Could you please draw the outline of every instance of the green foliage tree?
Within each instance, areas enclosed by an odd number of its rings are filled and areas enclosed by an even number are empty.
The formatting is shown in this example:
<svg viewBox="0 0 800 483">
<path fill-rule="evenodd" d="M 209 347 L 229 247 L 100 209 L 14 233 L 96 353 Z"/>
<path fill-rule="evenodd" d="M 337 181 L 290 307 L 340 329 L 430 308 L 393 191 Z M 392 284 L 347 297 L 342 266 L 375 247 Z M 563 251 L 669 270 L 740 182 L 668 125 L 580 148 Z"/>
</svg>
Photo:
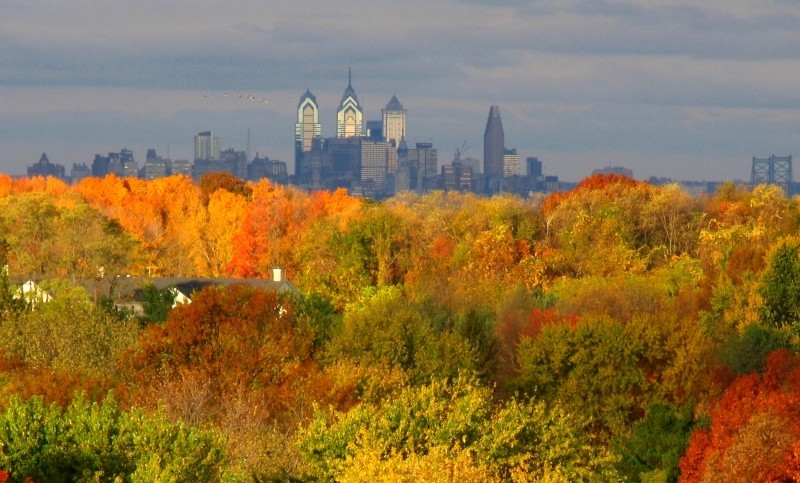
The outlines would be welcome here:
<svg viewBox="0 0 800 483">
<path fill-rule="evenodd" d="M 17 196 L 7 197 L 0 200 L 0 223 L 5 241 L 8 245 L 8 260 L 12 274 L 40 279 L 55 274 L 55 268 L 53 246 L 56 241 L 58 212 L 52 196 L 42 193 L 31 192 Z"/>
<path fill-rule="evenodd" d="M 584 414 L 594 421 L 594 431 L 606 437 L 624 433 L 644 409 L 655 392 L 648 381 L 648 375 L 645 371 L 650 353 L 649 345 L 644 338 L 616 322 L 603 318 L 596 318 L 581 321 L 574 330 L 566 324 L 554 324 L 543 326 L 537 338 L 524 337 L 518 345 L 517 359 L 520 373 L 512 386 L 523 393 L 554 403 L 561 404 L 568 410 Z"/>
<path fill-rule="evenodd" d="M 768 266 L 763 275 L 759 289 L 759 293 L 765 300 L 760 312 L 762 322 L 777 328 L 792 327 L 796 326 L 800 317 L 800 244 L 795 242 L 786 242 L 779 245 L 771 257 Z"/>
<path fill-rule="evenodd" d="M 406 372 L 415 384 L 422 384 L 434 377 L 454 377 L 462 370 L 477 370 L 477 353 L 467 339 L 453 330 L 452 321 L 449 327 L 447 321 L 437 320 L 436 309 L 408 301 L 399 287 L 392 287 L 364 290 L 362 301 L 350 305 L 344 313 L 341 329 L 335 332 L 327 351 L 327 359 L 349 358 L 368 366 L 396 367 Z M 475 337 L 487 336 L 483 328 L 476 325 Z M 472 330 L 465 322 L 463 326 L 465 332 Z"/>
<path fill-rule="evenodd" d="M 501 407 L 493 400 L 490 390 L 471 379 L 461 376 L 450 382 L 435 380 L 428 385 L 405 389 L 395 398 L 380 404 L 363 404 L 346 413 L 318 413 L 310 425 L 301 432 L 299 444 L 302 452 L 311 464 L 311 476 L 335 480 L 352 472 L 354 463 L 374 466 L 380 462 L 396 464 L 398 460 L 419 461 L 431 454 L 450 462 L 436 467 L 458 467 L 457 462 L 463 463 L 464 450 L 473 457 L 467 462 L 474 472 L 482 471 L 488 479 L 530 481 L 548 476 L 554 481 L 595 481 L 599 479 L 614 479 L 613 457 L 593 441 L 586 430 L 587 421 L 556 407 L 548 407 L 541 403 L 521 403 L 513 400 Z"/>
<path fill-rule="evenodd" d="M 142 299 L 143 313 L 139 318 L 143 325 L 166 322 L 169 313 L 173 306 L 175 298 L 175 290 L 172 286 L 162 289 L 158 289 L 154 284 L 147 284 L 142 289 Z"/>
<path fill-rule="evenodd" d="M 169 422 L 163 413 L 147 413 L 135 408 L 125 412 L 120 410 L 113 396 L 107 396 L 102 403 L 91 403 L 80 397 L 75 400 L 63 411 L 55 405 L 46 405 L 39 396 L 25 401 L 15 397 L 0 415 L 0 467 L 11 473 L 12 481 L 19 482 L 31 478 L 35 481 L 176 481 L 218 481 L 228 468 L 223 452 L 220 438 L 212 432 Z"/>
<path fill-rule="evenodd" d="M 619 438 L 615 445 L 616 452 L 620 457 L 618 467 L 620 474 L 631 481 L 655 481 L 662 479 L 666 482 L 677 482 L 680 472 L 679 465 L 681 457 L 689 443 L 689 437 L 697 422 L 694 417 L 692 403 L 677 408 L 670 404 L 655 403 L 649 406 L 645 417 L 633 425 L 630 435 Z"/>
<path fill-rule="evenodd" d="M 0 318 L 0 343 L 6 357 L 13 357 L 27 364 L 76 373 L 85 373 L 97 375 L 112 375 L 122 354 L 135 344 L 139 326 L 134 323 L 120 321 L 90 302 L 88 294 L 81 288 L 65 282 L 61 282 L 50 286 L 59 286 L 58 295 L 48 302 L 39 304 L 32 310 L 20 314 L 12 312 Z"/>
<path fill-rule="evenodd" d="M 746 327 L 741 334 L 736 334 L 726 341 L 720 352 L 720 357 L 736 375 L 740 375 L 764 372 L 767 356 L 774 351 L 780 349 L 792 349 L 792 344 L 790 339 L 785 332 L 775 328 L 758 324 L 751 324 Z"/>
</svg>

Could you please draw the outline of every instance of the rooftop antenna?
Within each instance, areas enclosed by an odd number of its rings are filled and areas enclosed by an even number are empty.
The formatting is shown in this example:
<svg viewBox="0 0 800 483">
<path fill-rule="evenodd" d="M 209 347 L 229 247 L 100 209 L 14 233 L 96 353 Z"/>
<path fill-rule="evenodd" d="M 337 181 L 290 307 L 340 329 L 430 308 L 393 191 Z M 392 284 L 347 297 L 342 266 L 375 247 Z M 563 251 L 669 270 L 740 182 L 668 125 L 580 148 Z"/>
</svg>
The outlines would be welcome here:
<svg viewBox="0 0 800 483">
<path fill-rule="evenodd" d="M 246 155 L 248 160 L 250 159 L 251 147 L 250 132 L 250 128 L 248 128 L 247 131 L 247 150 Z"/>
</svg>

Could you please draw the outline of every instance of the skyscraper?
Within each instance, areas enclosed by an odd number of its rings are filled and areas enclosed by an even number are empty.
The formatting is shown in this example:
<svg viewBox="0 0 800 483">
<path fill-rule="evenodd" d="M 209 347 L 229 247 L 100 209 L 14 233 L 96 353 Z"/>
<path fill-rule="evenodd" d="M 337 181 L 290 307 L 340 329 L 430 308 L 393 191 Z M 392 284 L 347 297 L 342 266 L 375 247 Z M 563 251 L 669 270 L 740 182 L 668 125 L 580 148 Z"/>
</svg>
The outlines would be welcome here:
<svg viewBox="0 0 800 483">
<path fill-rule="evenodd" d="M 360 179 L 364 187 L 369 189 L 364 193 L 371 197 L 378 196 L 385 192 L 388 158 L 388 142 L 380 140 L 361 139 L 361 168 Z"/>
<path fill-rule="evenodd" d="M 504 140 L 504 134 L 498 106 L 491 106 L 485 130 L 484 139 L 484 174 L 488 180 L 495 178 L 502 178 L 504 174 L 504 157 L 505 153 Z"/>
<path fill-rule="evenodd" d="M 382 111 L 383 123 L 383 135 L 386 140 L 390 142 L 394 140 L 397 144 L 406 132 L 406 111 L 395 95 L 393 95 L 389 102 Z"/>
<path fill-rule="evenodd" d="M 508 177 L 516 175 L 520 175 L 520 161 L 519 156 L 516 149 L 506 149 L 504 153 L 504 177 Z"/>
<path fill-rule="evenodd" d="M 351 74 L 348 70 L 348 85 L 344 93 L 337 111 L 337 138 L 347 138 L 362 135 L 363 114 L 362 109 L 351 83 Z"/>
<path fill-rule="evenodd" d="M 319 109 L 316 98 L 308 89 L 305 93 L 301 96 L 297 107 L 297 118 L 295 136 L 295 172 L 302 182 L 306 180 L 310 175 L 310 164 L 306 159 L 306 154 L 311 151 L 314 145 L 314 140 L 321 138 L 321 125 L 319 119 Z"/>
<path fill-rule="evenodd" d="M 65 179 L 65 170 L 64 166 L 50 162 L 45 153 L 43 153 L 38 163 L 32 165 L 27 168 L 28 176 L 52 176 L 61 179 Z"/>
<path fill-rule="evenodd" d="M 213 135 L 211 131 L 199 132 L 195 137 L 195 160 L 200 160 L 219 159 L 220 154 L 219 143 L 219 138 Z"/>
</svg>

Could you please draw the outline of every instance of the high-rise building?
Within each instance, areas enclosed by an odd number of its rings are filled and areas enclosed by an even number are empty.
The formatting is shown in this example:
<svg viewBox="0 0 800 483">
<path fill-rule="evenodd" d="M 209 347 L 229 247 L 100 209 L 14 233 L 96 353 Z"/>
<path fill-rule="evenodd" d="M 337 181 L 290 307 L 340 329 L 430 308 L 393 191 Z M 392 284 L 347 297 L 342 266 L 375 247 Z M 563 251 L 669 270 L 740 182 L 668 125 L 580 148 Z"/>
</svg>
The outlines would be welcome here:
<svg viewBox="0 0 800 483">
<path fill-rule="evenodd" d="M 63 165 L 50 162 L 45 153 L 44 152 L 37 163 L 32 165 L 27 168 L 28 176 L 42 176 L 44 177 L 49 176 L 61 179 L 65 179 L 65 169 Z"/>
<path fill-rule="evenodd" d="M 395 173 L 395 193 L 411 190 L 411 174 L 408 159 L 408 152 L 407 143 L 404 135 L 402 135 L 397 150 L 397 165 Z"/>
<path fill-rule="evenodd" d="M 109 157 L 106 157 L 99 154 L 96 154 L 91 166 L 91 173 L 93 177 L 102 178 L 106 176 L 109 172 L 109 165 L 110 161 Z"/>
<path fill-rule="evenodd" d="M 220 153 L 219 142 L 219 138 L 213 135 L 211 131 L 199 132 L 195 137 L 195 160 L 204 160 L 219 159 Z"/>
<path fill-rule="evenodd" d="M 468 192 L 472 190 L 473 176 L 472 167 L 468 165 L 462 164 L 461 159 L 454 159 L 451 164 L 442 166 L 442 187 L 448 191 L 461 191 Z"/>
<path fill-rule="evenodd" d="M 301 97 L 297 107 L 297 118 L 295 134 L 295 172 L 299 182 L 302 183 L 308 181 L 311 176 L 310 172 L 311 168 L 308 154 L 313 150 L 315 139 L 321 138 L 321 125 L 319 119 L 319 109 L 316 98 L 308 89 Z"/>
<path fill-rule="evenodd" d="M 397 144 L 400 139 L 406 132 L 406 111 L 395 95 L 393 95 L 389 102 L 382 111 L 383 123 L 383 134 L 386 140 L 391 142 L 393 139 Z"/>
<path fill-rule="evenodd" d="M 366 137 L 371 140 L 376 141 L 384 141 L 383 126 L 382 121 L 373 120 L 366 122 Z"/>
<path fill-rule="evenodd" d="M 132 150 L 124 148 L 119 153 L 109 152 L 107 159 L 96 154 L 92 169 L 93 176 L 104 176 L 107 174 L 113 174 L 121 178 L 128 177 L 138 177 L 138 164 L 135 160 Z M 95 164 L 98 165 L 98 173 L 102 171 L 103 164 L 105 165 L 106 173 L 95 175 Z"/>
<path fill-rule="evenodd" d="M 157 155 L 154 149 L 150 148 L 146 154 L 146 158 L 142 176 L 144 179 L 151 180 L 167 176 L 169 169 L 169 167 L 166 159 Z"/>
<path fill-rule="evenodd" d="M 542 166 L 542 162 L 536 157 L 529 157 L 526 159 L 527 167 L 527 175 L 533 177 L 542 177 L 543 173 Z"/>
<path fill-rule="evenodd" d="M 387 170 L 387 151 L 388 143 L 384 141 L 361 139 L 361 174 L 360 178 L 362 185 L 369 188 L 367 196 L 372 197 L 381 195 L 385 190 Z"/>
<path fill-rule="evenodd" d="M 270 160 L 268 157 L 260 158 L 257 152 L 256 156 L 248 166 L 248 179 L 252 181 L 257 181 L 266 178 L 275 183 L 284 185 L 288 183 L 288 173 L 286 163 L 278 160 Z"/>
<path fill-rule="evenodd" d="M 484 173 L 487 179 L 500 178 L 504 177 L 504 157 L 505 153 L 504 138 L 504 134 L 498 106 L 491 106 L 488 117 L 484 137 Z"/>
<path fill-rule="evenodd" d="M 363 111 L 351 83 L 351 74 L 348 70 L 348 84 L 343 95 L 339 106 L 337 110 L 337 138 L 347 138 L 357 136 L 361 136 L 363 132 Z"/>
<path fill-rule="evenodd" d="M 91 171 L 89 167 L 84 163 L 73 163 L 73 165 L 70 176 L 72 184 L 78 184 L 84 179 L 91 176 Z"/>
<path fill-rule="evenodd" d="M 171 162 L 171 175 L 180 175 L 191 176 L 192 170 L 192 163 L 188 160 L 182 160 L 176 159 Z"/>
<path fill-rule="evenodd" d="M 520 175 L 520 161 L 519 156 L 516 149 L 506 149 L 504 155 L 503 173 L 504 177 Z"/>
<path fill-rule="evenodd" d="M 236 151 L 232 148 L 228 148 L 220 153 L 219 158 L 225 162 L 228 166 L 227 172 L 230 172 L 233 176 L 243 180 L 247 179 L 248 173 L 248 163 L 247 156 L 245 151 Z"/>
<path fill-rule="evenodd" d="M 432 143 L 416 143 L 416 147 L 408 150 L 407 156 L 409 169 L 411 177 L 411 189 L 415 189 L 419 192 L 424 192 L 428 190 L 436 188 L 436 180 L 438 176 L 438 150 L 434 148 Z"/>
</svg>

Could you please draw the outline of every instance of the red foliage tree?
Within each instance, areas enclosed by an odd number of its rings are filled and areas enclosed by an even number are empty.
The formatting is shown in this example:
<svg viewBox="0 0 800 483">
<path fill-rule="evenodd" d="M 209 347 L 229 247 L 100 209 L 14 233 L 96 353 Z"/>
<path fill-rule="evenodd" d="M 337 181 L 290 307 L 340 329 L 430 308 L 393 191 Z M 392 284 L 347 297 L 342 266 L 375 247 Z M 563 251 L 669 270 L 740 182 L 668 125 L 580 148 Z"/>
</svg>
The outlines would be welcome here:
<svg viewBox="0 0 800 483">
<path fill-rule="evenodd" d="M 614 174 L 594 174 L 584 179 L 578 183 L 574 189 L 568 192 L 557 192 L 553 193 L 543 202 L 542 209 L 543 212 L 549 212 L 564 200 L 578 193 L 589 191 L 602 190 L 606 190 L 610 187 L 623 186 L 631 188 L 648 183 L 637 181 L 624 175 Z"/>
<path fill-rule="evenodd" d="M 180 306 L 172 310 L 165 325 L 150 325 L 143 335 L 138 349 L 127 357 L 124 366 L 129 372 L 129 378 L 137 387 L 135 399 L 146 406 L 163 400 L 174 415 L 195 421 L 220 419 L 236 403 L 245 402 L 254 417 L 264 420 L 291 413 L 293 417 L 308 401 L 304 399 L 328 388 L 310 357 L 310 341 L 294 327 L 291 302 L 281 299 L 276 292 L 243 285 L 225 287 L 211 287 L 196 293 L 191 304 Z"/>
<path fill-rule="evenodd" d="M 790 475 L 797 475 L 800 470 L 800 369 L 800 356 L 780 349 L 769 355 L 766 372 L 763 376 L 752 374 L 737 378 L 711 413 L 711 428 L 698 430 L 690 437 L 690 445 L 681 461 L 681 481 L 713 481 L 723 477 L 726 481 L 797 481 Z"/>
</svg>

